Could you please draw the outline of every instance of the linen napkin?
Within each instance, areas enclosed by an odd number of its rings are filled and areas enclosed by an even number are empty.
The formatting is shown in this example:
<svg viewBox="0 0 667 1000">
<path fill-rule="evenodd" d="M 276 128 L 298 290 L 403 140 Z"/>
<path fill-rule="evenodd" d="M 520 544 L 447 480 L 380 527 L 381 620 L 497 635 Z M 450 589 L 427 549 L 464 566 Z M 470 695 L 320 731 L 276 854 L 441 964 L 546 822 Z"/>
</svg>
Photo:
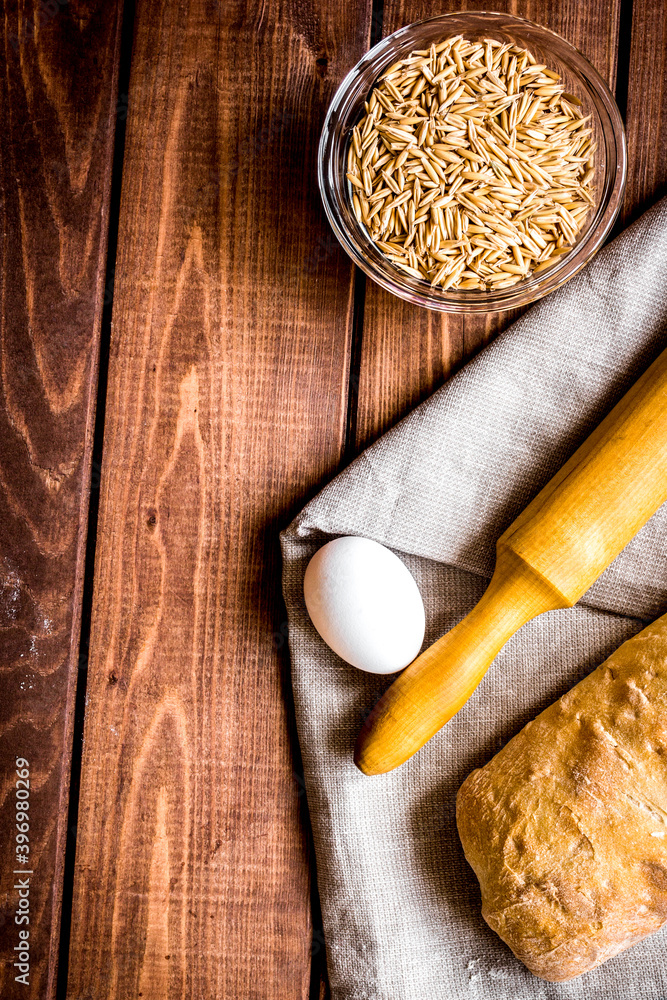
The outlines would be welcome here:
<svg viewBox="0 0 667 1000">
<path fill-rule="evenodd" d="M 667 995 L 667 932 L 660 932 L 590 973 L 562 985 L 535 979 L 482 921 L 477 881 L 464 858 L 455 825 L 455 793 L 470 770 L 483 764 L 529 720 L 589 672 L 625 640 L 667 609 L 667 505 L 663 506 L 574 608 L 546 613 L 524 626 L 502 650 L 471 700 L 425 748 L 396 772 L 368 778 L 354 768 L 353 745 L 365 716 L 393 678 L 367 675 L 345 664 L 319 638 L 308 618 L 301 589 L 308 559 L 330 537 L 361 534 L 393 548 L 416 578 L 427 612 L 426 646 L 458 622 L 481 597 L 493 569 L 496 539 L 667 344 L 667 198 L 611 243 L 576 279 L 538 304 L 423 404 L 366 451 L 309 503 L 281 536 L 295 706 L 316 855 L 330 985 L 334 1000 L 536 1000 L 660 1000 Z"/>
</svg>

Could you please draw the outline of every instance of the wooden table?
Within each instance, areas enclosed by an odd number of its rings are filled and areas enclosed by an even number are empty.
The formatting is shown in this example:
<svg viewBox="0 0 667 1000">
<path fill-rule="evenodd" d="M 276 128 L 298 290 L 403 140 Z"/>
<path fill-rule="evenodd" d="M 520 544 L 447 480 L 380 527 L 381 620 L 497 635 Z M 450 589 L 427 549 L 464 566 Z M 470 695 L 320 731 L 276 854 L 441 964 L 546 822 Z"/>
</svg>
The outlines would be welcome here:
<svg viewBox="0 0 667 1000">
<path fill-rule="evenodd" d="M 459 4 L 413 0 L 265 2 L 214 0 L 6 0 L 3 23 L 0 238 L 2 248 L 0 514 L 2 525 L 2 789 L 1 996 L 83 1000 L 300 998 L 325 995 L 324 951 L 292 708 L 277 535 L 301 505 L 357 452 L 429 394 L 517 314 L 448 318 L 398 302 L 356 273 L 325 222 L 315 180 L 316 146 L 327 105 L 344 74 L 382 33 Z M 667 0 L 534 0 L 493 5 L 546 24 L 580 47 L 615 91 L 627 124 L 630 169 L 623 224 L 656 200 L 667 177 Z M 17 880 L 29 880 L 30 986 L 15 983 Z M 22 867 L 15 854 L 16 757 L 29 761 L 29 862 Z"/>
</svg>

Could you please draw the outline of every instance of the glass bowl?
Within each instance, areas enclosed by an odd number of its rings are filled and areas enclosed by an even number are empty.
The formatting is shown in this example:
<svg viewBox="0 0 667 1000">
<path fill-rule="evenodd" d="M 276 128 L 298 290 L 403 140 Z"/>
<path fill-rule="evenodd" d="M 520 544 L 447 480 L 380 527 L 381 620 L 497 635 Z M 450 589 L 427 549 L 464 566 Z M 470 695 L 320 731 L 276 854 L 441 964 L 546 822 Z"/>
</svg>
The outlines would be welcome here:
<svg viewBox="0 0 667 1000">
<path fill-rule="evenodd" d="M 318 179 L 326 213 L 337 238 L 355 263 L 373 280 L 393 294 L 426 308 L 448 312 L 490 312 L 514 308 L 539 299 L 572 278 L 602 246 L 620 209 L 626 177 L 626 144 L 622 120 L 613 96 L 600 76 L 578 50 L 556 33 L 524 19 L 500 13 L 463 12 L 438 16 L 401 28 L 371 49 L 347 75 L 335 94 L 327 114 L 320 141 L 318 159 Z M 364 106 L 376 81 L 389 66 L 416 50 L 459 34 L 471 40 L 489 37 L 502 43 L 510 42 L 529 50 L 539 61 L 560 74 L 566 91 L 581 99 L 583 113 L 592 115 L 593 140 L 598 143 L 595 155 L 595 173 L 591 190 L 596 202 L 571 251 L 560 256 L 554 266 L 531 276 L 512 286 L 495 290 L 462 290 L 431 287 L 427 281 L 410 276 L 394 266 L 374 244 L 363 225 L 355 218 L 346 175 L 346 163 L 352 129 L 364 113 Z"/>
</svg>

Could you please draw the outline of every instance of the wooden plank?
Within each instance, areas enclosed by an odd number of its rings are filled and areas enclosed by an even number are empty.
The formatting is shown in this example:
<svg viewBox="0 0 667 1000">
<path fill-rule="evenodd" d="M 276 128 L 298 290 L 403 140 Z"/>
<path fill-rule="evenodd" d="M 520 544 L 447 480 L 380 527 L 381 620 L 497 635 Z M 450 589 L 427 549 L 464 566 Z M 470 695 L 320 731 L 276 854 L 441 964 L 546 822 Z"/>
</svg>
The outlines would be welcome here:
<svg viewBox="0 0 667 1000">
<path fill-rule="evenodd" d="M 277 534 L 306 496 L 337 469 L 343 446 L 352 304 L 351 264 L 327 234 L 315 182 L 315 156 L 321 124 L 336 83 L 367 47 L 371 8 L 324 2 L 224 3 L 139 0 L 135 19 L 105 435 L 69 969 L 71 997 L 298 998 L 308 995 L 311 940 L 308 875 L 282 690 L 286 648 Z"/>
<path fill-rule="evenodd" d="M 0 996 L 53 998 L 57 966 L 82 591 L 115 120 L 121 3 L 91 1 L 82 12 L 73 4 L 28 2 L 7 2 L 0 27 L 3 57 L 0 72 L 0 297 L 0 528 L 2 669 L 0 715 L 0 761 L 2 766 L 0 932 Z M 25 831 L 16 827 L 16 756 L 28 760 L 29 786 L 19 790 L 29 795 L 28 844 L 15 842 Z M 29 931 L 29 974 L 20 983 L 16 949 L 22 932 Z M 15 923 L 19 901 L 18 880 L 28 881 L 29 922 Z"/>
<path fill-rule="evenodd" d="M 622 218 L 625 225 L 635 219 L 659 198 L 667 194 L 667 0 L 643 0 L 633 4 L 626 124 L 629 170 Z"/>
<path fill-rule="evenodd" d="M 452 316 L 436 314 L 398 300 L 368 280 L 367 285 L 359 377 L 358 404 L 356 419 L 356 449 L 360 450 L 386 430 L 446 380 L 449 375 L 519 316 L 522 310 L 482 315 Z M 557 4 L 541 0 L 520 3 L 516 0 L 494 3 L 493 9 L 519 15 L 544 25 L 564 36 L 582 51 L 613 88 L 617 53 L 620 0 L 609 3 L 601 0 L 565 0 Z M 383 34 L 387 35 L 402 26 L 435 14 L 459 11 L 460 4 L 447 0 L 434 5 L 426 0 L 386 0 L 384 7 Z M 490 8 L 486 0 L 469 0 L 465 9 L 484 10 Z"/>
</svg>

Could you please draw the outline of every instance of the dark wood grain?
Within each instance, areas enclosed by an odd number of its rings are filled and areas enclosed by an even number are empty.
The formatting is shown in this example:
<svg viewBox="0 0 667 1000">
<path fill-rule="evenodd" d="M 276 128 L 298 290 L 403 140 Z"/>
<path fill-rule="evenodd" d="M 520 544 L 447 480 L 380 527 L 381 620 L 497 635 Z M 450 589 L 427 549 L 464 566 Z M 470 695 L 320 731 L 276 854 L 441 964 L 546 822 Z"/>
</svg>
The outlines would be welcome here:
<svg viewBox="0 0 667 1000">
<path fill-rule="evenodd" d="M 3 10 L 0 76 L 0 561 L 2 568 L 0 594 L 1 681 L 0 720 L 1 801 L 0 994 L 3 998 L 55 996 L 68 794 L 90 476 L 115 117 L 121 3 L 7 3 Z M 29 864 L 15 863 L 16 756 L 29 760 Z M 29 930 L 30 971 L 27 984 L 15 982 L 19 930 Z M 15 924 L 18 900 L 17 879 L 29 878 L 29 923 Z M 14 875 L 22 867 L 32 875 Z"/>
<path fill-rule="evenodd" d="M 494 314 L 458 316 L 435 314 L 396 299 L 369 281 L 367 286 L 359 378 L 358 407 L 356 418 L 356 449 L 360 450 L 386 430 L 436 389 L 459 367 L 519 316 L 523 309 Z M 494 2 L 493 9 L 522 16 L 551 28 L 578 47 L 613 88 L 615 75 L 620 9 L 620 0 L 602 1 L 565 0 L 557 4 L 544 0 Z M 421 0 L 386 0 L 384 7 L 383 34 L 388 34 L 404 25 L 428 16 L 461 10 L 460 5 L 450 0 L 434 4 Z M 485 0 L 469 0 L 465 9 L 485 10 L 490 8 Z"/>
<path fill-rule="evenodd" d="M 111 998 L 299 998 L 308 996 L 311 943 L 308 873 L 283 695 L 286 629 L 280 598 L 279 529 L 310 493 L 337 469 L 343 448 L 352 304 L 352 266 L 327 233 L 315 183 L 315 156 L 321 123 L 335 85 L 367 46 L 371 8 L 325 2 L 225 3 L 140 0 L 136 7 L 106 417 L 69 970 L 69 994 L 77 1000 Z"/>
<path fill-rule="evenodd" d="M 660 197 L 667 194 L 667 3 L 663 0 L 636 0 L 633 9 L 626 123 L 628 146 L 628 176 L 622 218 L 623 223 L 630 223 Z"/>
</svg>

